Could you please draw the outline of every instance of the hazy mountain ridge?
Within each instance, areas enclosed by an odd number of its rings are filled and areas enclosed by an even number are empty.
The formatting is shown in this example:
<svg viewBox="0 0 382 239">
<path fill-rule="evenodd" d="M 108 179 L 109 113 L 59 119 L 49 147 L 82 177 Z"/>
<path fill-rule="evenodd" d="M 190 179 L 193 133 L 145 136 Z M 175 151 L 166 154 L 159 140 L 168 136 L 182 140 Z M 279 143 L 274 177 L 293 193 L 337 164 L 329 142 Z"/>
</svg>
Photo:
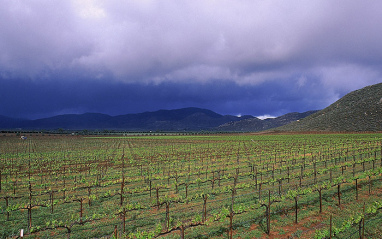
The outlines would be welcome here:
<svg viewBox="0 0 382 239">
<path fill-rule="evenodd" d="M 224 131 L 249 131 L 254 132 L 261 131 L 274 128 L 285 125 L 294 121 L 296 121 L 308 116 L 318 111 L 316 110 L 314 111 L 309 111 L 302 113 L 295 112 L 286 114 L 275 118 L 270 118 L 262 120 L 258 118 L 252 118 L 246 119 L 239 121 L 226 123 L 218 127 L 219 130 Z"/>
<path fill-rule="evenodd" d="M 307 113 L 292 113 L 272 119 L 261 120 L 253 116 L 247 115 L 241 117 L 229 115 L 221 115 L 210 110 L 191 107 L 182 109 L 168 110 L 160 110 L 152 112 L 147 112 L 114 116 L 110 116 L 105 114 L 96 113 L 74 114 L 68 114 L 33 120 L 21 120 L 0 116 L 0 129 L 64 129 L 79 130 L 86 129 L 90 130 L 99 129 L 129 130 L 134 131 L 160 130 L 165 131 L 184 131 L 207 130 L 232 131 L 259 131 L 283 125 L 295 120 L 299 119 Z"/>
<path fill-rule="evenodd" d="M 378 131 L 382 131 L 382 83 L 372 85 L 349 93 L 326 108 L 299 121 L 281 127 L 274 130 L 285 131 L 338 131 L 358 132 L 369 131 L 373 132 Z"/>
<path fill-rule="evenodd" d="M 105 114 L 96 113 L 70 114 L 59 115 L 51 117 L 33 120 L 19 120 L 4 116 L 0 116 L 0 129 L 14 129 L 18 128 L 25 129 L 75 129 L 105 129 L 128 130 L 165 130 L 172 131 L 195 130 L 212 130 L 216 127 L 227 122 L 241 120 L 239 116 L 221 115 L 210 110 L 191 107 L 182 109 L 170 110 L 160 110 L 152 112 L 147 112 L 114 116 L 110 116 Z"/>
</svg>

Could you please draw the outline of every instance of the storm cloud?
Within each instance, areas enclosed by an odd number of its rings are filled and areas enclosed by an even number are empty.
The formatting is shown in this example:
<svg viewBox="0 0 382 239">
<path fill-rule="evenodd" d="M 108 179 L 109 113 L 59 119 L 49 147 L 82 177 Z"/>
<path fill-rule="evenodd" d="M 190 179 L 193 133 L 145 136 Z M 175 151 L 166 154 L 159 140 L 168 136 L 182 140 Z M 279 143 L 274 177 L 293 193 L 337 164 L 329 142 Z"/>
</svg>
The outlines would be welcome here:
<svg viewBox="0 0 382 239">
<path fill-rule="evenodd" d="M 382 32 L 379 27 L 382 20 L 382 1 L 251 1 L 247 0 L 231 1 L 181 1 L 121 1 L 117 0 L 103 1 L 92 0 L 80 1 L 5 1 L 0 0 L 1 5 L 0 12 L 0 114 L 21 117 L 36 117 L 64 113 L 99 112 L 113 114 L 120 114 L 191 106 L 208 108 L 222 114 L 280 115 L 284 113 L 324 108 L 350 91 L 381 81 L 382 49 Z"/>
</svg>

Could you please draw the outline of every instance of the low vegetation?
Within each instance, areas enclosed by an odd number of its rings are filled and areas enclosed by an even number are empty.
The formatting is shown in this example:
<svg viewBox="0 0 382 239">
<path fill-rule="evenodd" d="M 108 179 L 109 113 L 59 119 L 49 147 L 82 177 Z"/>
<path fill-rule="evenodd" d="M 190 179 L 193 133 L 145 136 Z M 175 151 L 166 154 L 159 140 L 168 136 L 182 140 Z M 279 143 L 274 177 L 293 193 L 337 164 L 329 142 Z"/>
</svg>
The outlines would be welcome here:
<svg viewBox="0 0 382 239">
<path fill-rule="evenodd" d="M 0 238 L 17 238 L 22 228 L 26 238 L 211 238 L 327 238 L 331 236 L 355 238 L 376 238 L 382 234 L 380 227 L 382 220 L 382 153 L 381 138 L 379 134 L 294 134 L 286 135 L 224 134 L 226 135 L 98 137 L 74 136 L 29 136 L 25 141 L 11 134 L 0 138 Z"/>
</svg>

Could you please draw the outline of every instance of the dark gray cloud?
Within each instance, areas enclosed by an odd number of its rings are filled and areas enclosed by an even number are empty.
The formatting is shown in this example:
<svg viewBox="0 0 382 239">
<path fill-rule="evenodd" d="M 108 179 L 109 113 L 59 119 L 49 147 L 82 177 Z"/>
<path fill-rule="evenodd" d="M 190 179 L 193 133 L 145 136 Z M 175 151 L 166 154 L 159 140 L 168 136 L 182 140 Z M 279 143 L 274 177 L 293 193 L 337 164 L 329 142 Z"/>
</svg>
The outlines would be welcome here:
<svg viewBox="0 0 382 239">
<path fill-rule="evenodd" d="M 34 95 L 35 101 L 28 100 L 30 115 L 66 112 L 101 111 L 115 114 L 184 106 L 205 106 L 223 113 L 262 114 L 277 115 L 291 110 L 300 111 L 325 107 L 348 92 L 381 81 L 382 57 L 382 32 L 379 25 L 382 20 L 382 2 L 374 1 L 279 1 L 254 1 L 250 0 L 230 1 L 157 1 L 149 0 L 128 2 L 119 0 L 103 1 L 94 0 L 74 1 L 43 0 L 29 1 L 0 1 L 0 83 L 9 90 L 3 93 L 0 114 L 21 115 L 29 109 L 16 112 L 22 105 L 16 95 L 21 91 L 26 95 Z M 39 101 L 59 94 L 60 98 L 48 103 Z M 17 101 L 19 106 L 5 105 L 3 99 Z M 133 102 L 129 95 L 138 95 L 139 101 Z M 44 97 L 34 92 L 47 92 Z M 100 96 L 113 99 L 100 101 Z M 130 106 L 126 110 L 120 106 L 125 104 Z"/>
</svg>

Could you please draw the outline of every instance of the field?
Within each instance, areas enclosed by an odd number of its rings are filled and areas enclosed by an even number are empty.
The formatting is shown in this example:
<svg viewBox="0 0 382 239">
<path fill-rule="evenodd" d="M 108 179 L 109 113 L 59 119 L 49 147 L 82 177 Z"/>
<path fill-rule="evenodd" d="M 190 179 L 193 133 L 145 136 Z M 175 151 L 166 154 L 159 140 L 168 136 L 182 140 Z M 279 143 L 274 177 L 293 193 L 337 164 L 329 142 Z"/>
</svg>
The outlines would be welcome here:
<svg viewBox="0 0 382 239">
<path fill-rule="evenodd" d="M 0 238 L 18 238 L 22 229 L 25 238 L 227 238 L 330 238 L 380 238 L 382 234 L 382 176 L 382 147 L 380 134 L 299 134 L 293 135 L 218 134 L 214 135 L 165 135 L 110 137 L 35 135 L 28 135 L 28 139 L 22 140 L 14 135 L 0 135 Z"/>
</svg>

